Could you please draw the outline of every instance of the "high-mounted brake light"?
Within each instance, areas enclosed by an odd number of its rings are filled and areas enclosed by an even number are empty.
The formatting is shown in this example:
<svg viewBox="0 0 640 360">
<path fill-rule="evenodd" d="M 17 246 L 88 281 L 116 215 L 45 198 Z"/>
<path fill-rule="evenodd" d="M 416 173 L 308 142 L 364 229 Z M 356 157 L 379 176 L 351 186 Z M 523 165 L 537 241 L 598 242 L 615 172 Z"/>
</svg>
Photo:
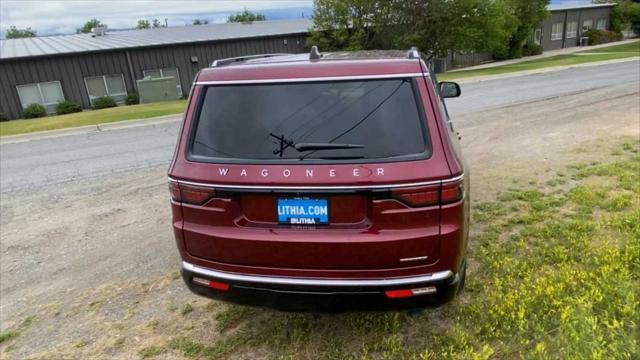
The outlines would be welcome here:
<svg viewBox="0 0 640 360">
<path fill-rule="evenodd" d="M 197 205 L 201 205 L 210 199 L 216 194 L 214 189 L 190 185 L 187 185 L 175 182 L 171 181 L 173 182 L 169 182 L 169 189 L 171 196 L 174 201 Z"/>
<path fill-rule="evenodd" d="M 410 206 L 415 207 L 422 207 L 453 203 L 462 199 L 464 195 L 463 180 L 461 179 L 456 181 L 433 185 L 417 187 L 393 189 L 392 192 L 393 197 Z"/>
</svg>

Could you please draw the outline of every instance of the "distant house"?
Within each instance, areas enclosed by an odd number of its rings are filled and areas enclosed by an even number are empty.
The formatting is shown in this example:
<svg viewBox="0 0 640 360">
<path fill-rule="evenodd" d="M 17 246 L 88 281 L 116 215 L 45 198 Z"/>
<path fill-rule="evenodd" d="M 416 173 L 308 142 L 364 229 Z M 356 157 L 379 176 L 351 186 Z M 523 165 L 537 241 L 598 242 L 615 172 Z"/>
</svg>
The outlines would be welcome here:
<svg viewBox="0 0 640 360">
<path fill-rule="evenodd" d="M 580 46 L 580 39 L 586 30 L 595 29 L 609 30 L 611 26 L 610 22 L 611 14 L 615 4 L 585 4 L 583 5 L 572 5 L 568 6 L 560 5 L 552 5 L 548 7 L 550 14 L 540 26 L 534 30 L 531 40 L 532 41 L 542 46 L 544 50 L 552 50 L 576 46 Z"/>
<path fill-rule="evenodd" d="M 136 92 L 137 80 L 146 77 L 174 77 L 176 82 L 176 98 L 187 95 L 196 73 L 217 59 L 253 54 L 282 52 L 287 53 L 298 53 L 303 51 L 306 38 L 312 22 L 307 19 L 248 22 L 138 30 L 97 32 L 93 34 L 84 34 L 0 40 L 0 111 L 11 119 L 20 117 L 23 109 L 29 104 L 38 103 L 44 105 L 49 113 L 53 113 L 58 100 L 68 100 L 78 102 L 85 108 L 90 108 L 97 97 L 110 96 L 122 104 L 128 93 Z"/>
</svg>

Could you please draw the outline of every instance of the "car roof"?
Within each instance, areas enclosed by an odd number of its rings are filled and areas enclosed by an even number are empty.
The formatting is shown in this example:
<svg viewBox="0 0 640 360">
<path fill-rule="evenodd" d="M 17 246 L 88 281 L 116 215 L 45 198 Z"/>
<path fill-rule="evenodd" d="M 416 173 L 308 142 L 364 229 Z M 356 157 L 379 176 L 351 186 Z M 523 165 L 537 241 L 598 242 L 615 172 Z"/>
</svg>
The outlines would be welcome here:
<svg viewBox="0 0 640 360">
<path fill-rule="evenodd" d="M 412 57 L 411 52 L 396 50 L 384 50 L 318 53 L 314 56 L 313 49 L 311 54 L 266 54 L 235 58 L 217 60 L 208 68 L 201 70 L 197 78 L 197 82 L 216 82 L 264 80 L 281 79 L 301 79 L 321 77 L 369 76 L 373 75 L 377 76 L 406 74 L 415 76 L 424 74 L 424 63 L 416 52 Z"/>
</svg>

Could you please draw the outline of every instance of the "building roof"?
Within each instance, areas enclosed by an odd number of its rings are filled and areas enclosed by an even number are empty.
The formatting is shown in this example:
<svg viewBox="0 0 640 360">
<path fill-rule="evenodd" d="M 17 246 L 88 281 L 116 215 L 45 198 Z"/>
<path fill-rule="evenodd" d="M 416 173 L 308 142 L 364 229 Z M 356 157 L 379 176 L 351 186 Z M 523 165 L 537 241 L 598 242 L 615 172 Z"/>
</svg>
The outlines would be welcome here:
<svg viewBox="0 0 640 360">
<path fill-rule="evenodd" d="M 606 3 L 602 4 L 566 4 L 550 5 L 547 7 L 549 11 L 560 11 L 569 10 L 588 9 L 593 8 L 612 7 L 616 5 L 615 3 Z"/>
<path fill-rule="evenodd" d="M 80 34 L 0 40 L 0 59 L 7 59 L 99 51 L 192 43 L 211 41 L 274 36 L 301 33 L 306 33 L 312 26 L 312 21 L 308 19 L 294 19 L 290 20 L 256 21 L 252 23 L 229 23 L 137 30 L 113 31 L 107 31 L 105 36 L 93 36 L 93 34 Z"/>
</svg>

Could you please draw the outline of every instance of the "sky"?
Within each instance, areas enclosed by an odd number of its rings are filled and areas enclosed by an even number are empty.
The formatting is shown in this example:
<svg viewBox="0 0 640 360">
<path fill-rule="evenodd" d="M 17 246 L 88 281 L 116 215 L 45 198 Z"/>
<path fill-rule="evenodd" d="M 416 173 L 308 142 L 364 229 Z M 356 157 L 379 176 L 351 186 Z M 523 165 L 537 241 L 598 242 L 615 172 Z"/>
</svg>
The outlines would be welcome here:
<svg viewBox="0 0 640 360">
<path fill-rule="evenodd" d="M 311 16 L 313 0 L 273 0 L 269 1 L 255 0 L 185 0 L 181 1 L 173 0 L 104 0 L 100 1 L 88 0 L 0 0 L 0 30 L 4 38 L 5 31 L 11 26 L 22 28 L 30 27 L 35 30 L 39 36 L 56 34 L 75 33 L 75 29 L 91 18 L 97 18 L 112 29 L 122 29 L 135 27 L 138 19 L 159 19 L 163 22 L 166 17 L 170 26 L 190 25 L 195 18 L 207 19 L 210 23 L 225 22 L 228 15 L 246 9 L 263 13 L 269 19 L 301 17 L 303 12 L 306 17 Z"/>
<path fill-rule="evenodd" d="M 190 25 L 195 18 L 207 19 L 211 23 L 224 22 L 229 14 L 247 9 L 265 14 L 268 19 L 294 18 L 312 15 L 313 0 L 238 0 L 234 1 L 222 0 L 104 0 L 100 1 L 88 0 L 0 0 L 0 38 L 4 37 L 5 31 L 11 26 L 22 28 L 30 27 L 35 30 L 39 36 L 47 35 L 75 33 L 76 29 L 89 19 L 96 18 L 106 24 L 112 29 L 123 29 L 135 27 L 138 19 L 150 20 L 157 18 L 163 22 L 166 17 L 170 26 Z M 551 4 L 565 4 L 590 3 L 592 0 L 552 0 Z"/>
</svg>

